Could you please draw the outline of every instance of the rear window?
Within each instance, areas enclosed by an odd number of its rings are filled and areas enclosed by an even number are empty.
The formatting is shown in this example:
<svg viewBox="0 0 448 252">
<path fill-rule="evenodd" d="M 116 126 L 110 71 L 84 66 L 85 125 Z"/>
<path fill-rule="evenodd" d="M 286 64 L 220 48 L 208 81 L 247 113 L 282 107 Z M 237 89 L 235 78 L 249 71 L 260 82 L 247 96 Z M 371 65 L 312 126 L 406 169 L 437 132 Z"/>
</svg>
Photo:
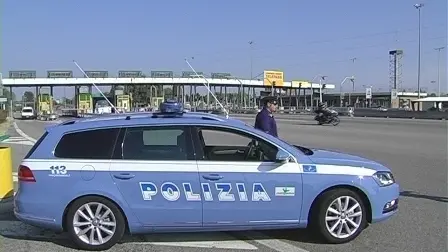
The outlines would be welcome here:
<svg viewBox="0 0 448 252">
<path fill-rule="evenodd" d="M 31 109 L 23 109 L 22 112 L 27 113 L 31 113 L 34 111 Z"/>
<path fill-rule="evenodd" d="M 33 146 L 28 153 L 24 158 L 24 159 L 28 159 L 34 152 L 42 142 L 48 134 L 48 132 L 45 132 L 38 140 Z"/>
<path fill-rule="evenodd" d="M 64 135 L 56 147 L 54 154 L 55 157 L 73 159 L 111 159 L 116 140 L 120 129 L 118 128 L 113 128 L 111 129 L 98 129 L 79 132 L 71 133 Z"/>
</svg>

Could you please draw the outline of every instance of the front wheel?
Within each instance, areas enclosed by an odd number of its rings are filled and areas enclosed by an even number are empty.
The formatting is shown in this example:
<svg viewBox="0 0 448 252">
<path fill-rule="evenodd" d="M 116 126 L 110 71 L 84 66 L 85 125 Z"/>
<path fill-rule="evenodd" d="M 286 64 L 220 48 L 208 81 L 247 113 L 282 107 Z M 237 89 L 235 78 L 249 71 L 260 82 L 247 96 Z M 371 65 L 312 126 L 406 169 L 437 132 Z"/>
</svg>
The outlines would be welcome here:
<svg viewBox="0 0 448 252">
<path fill-rule="evenodd" d="M 320 197 L 312 214 L 312 221 L 311 225 L 326 242 L 335 244 L 346 243 L 356 238 L 363 230 L 367 223 L 366 208 L 360 196 L 356 193 L 348 189 L 335 189 L 325 193 Z"/>
<path fill-rule="evenodd" d="M 332 125 L 335 126 L 336 126 L 340 123 L 340 119 L 338 117 L 334 117 L 332 121 Z"/>
<path fill-rule="evenodd" d="M 88 196 L 76 200 L 70 207 L 67 213 L 66 220 L 68 232 L 71 238 L 80 249 L 91 251 L 100 251 L 109 249 L 122 239 L 126 226 L 125 219 L 119 208 L 113 203 L 105 198 L 94 196 Z"/>
</svg>

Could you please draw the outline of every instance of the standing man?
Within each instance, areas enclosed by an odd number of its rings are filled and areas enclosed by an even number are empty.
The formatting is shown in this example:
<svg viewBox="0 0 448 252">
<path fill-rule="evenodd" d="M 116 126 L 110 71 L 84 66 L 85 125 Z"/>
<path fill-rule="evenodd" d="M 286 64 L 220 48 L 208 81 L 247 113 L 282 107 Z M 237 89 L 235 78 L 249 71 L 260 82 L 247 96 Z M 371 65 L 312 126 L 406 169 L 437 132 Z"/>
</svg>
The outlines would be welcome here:
<svg viewBox="0 0 448 252">
<path fill-rule="evenodd" d="M 263 105 L 263 107 L 261 111 L 257 114 L 255 122 L 255 128 L 263 131 L 275 137 L 278 137 L 277 128 L 276 122 L 272 113 L 276 111 L 277 109 L 277 105 L 278 105 L 276 97 L 270 96 L 271 97 L 266 97 L 262 99 Z"/>
</svg>

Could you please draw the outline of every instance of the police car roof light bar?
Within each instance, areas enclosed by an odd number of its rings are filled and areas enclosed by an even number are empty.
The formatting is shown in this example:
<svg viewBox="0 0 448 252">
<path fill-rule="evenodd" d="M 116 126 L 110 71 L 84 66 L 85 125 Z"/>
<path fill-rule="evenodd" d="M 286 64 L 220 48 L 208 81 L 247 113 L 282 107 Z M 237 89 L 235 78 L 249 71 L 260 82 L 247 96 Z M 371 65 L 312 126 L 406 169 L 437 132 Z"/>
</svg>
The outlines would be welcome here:
<svg viewBox="0 0 448 252">
<path fill-rule="evenodd" d="M 97 90 L 106 100 L 113 109 L 114 109 L 115 113 L 119 113 L 115 106 L 114 106 L 104 94 L 93 81 L 91 83 Z M 82 73 L 88 80 L 92 80 L 91 79 L 79 65 L 74 59 L 73 62 Z"/>
<path fill-rule="evenodd" d="M 210 93 L 217 103 L 223 110 L 225 112 L 226 118 L 227 119 L 229 118 L 229 114 L 227 110 L 225 108 L 220 102 L 215 95 L 209 88 L 210 84 L 206 78 L 202 75 L 199 75 L 186 58 L 185 57 L 185 61 L 193 72 L 195 73 L 195 76 L 200 77 L 205 81 L 203 84 L 207 89 L 209 93 Z"/>
</svg>

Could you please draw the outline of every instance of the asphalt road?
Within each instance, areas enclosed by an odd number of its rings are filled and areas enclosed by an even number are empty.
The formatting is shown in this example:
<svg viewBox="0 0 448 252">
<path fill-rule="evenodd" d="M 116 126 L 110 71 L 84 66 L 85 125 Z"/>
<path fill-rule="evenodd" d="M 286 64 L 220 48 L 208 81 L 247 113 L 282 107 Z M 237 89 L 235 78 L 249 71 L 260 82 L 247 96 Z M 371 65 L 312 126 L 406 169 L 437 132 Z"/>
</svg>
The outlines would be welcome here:
<svg viewBox="0 0 448 252">
<path fill-rule="evenodd" d="M 260 233 L 227 233 L 168 235 L 125 238 L 127 242 L 114 247 L 111 251 L 145 251 L 188 252 L 211 251 L 214 245 L 213 251 L 249 251 L 247 250 L 294 252 L 307 251 L 312 252 L 381 251 L 434 252 L 447 251 L 448 186 L 447 159 L 447 121 L 441 121 L 363 118 L 344 118 L 339 126 L 319 126 L 308 116 L 295 116 L 293 120 L 279 116 L 278 123 L 280 136 L 290 142 L 306 146 L 336 150 L 358 155 L 379 161 L 391 168 L 402 189 L 400 201 L 400 210 L 391 220 L 368 227 L 359 238 L 349 244 L 339 245 L 325 245 L 316 243 L 305 231 L 272 231 Z M 15 222 L 11 215 L 2 215 L 0 219 L 0 242 L 4 251 L 71 251 L 69 242 L 64 235 L 57 235 Z M 13 147 L 14 167 L 17 167 L 20 161 L 30 148 L 30 139 L 23 138 L 13 127 L 10 132 L 13 137 L 10 143 L 2 143 Z M 38 140 L 48 123 L 33 121 L 17 121 L 18 131 Z M 253 124 L 253 115 L 239 116 L 239 118 Z M 27 237 L 16 237 L 10 232 L 27 233 Z"/>
</svg>

